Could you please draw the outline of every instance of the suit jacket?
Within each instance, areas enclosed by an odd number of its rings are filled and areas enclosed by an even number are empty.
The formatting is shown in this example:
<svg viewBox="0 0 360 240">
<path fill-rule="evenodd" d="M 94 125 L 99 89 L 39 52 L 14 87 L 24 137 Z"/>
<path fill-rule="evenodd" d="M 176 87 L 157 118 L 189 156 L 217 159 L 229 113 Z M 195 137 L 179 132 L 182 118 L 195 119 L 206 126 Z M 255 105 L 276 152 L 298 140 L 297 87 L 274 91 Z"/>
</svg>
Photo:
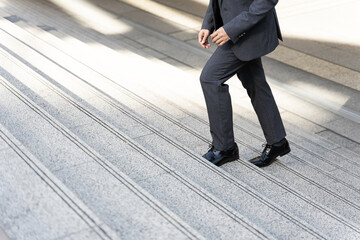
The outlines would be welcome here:
<svg viewBox="0 0 360 240">
<path fill-rule="evenodd" d="M 212 32 L 222 26 L 230 38 L 233 51 L 240 60 L 247 61 L 266 55 L 275 49 L 279 43 L 278 39 L 282 40 L 280 29 L 275 9 L 278 0 L 211 0 L 203 22 L 202 29 L 207 29 Z"/>
</svg>

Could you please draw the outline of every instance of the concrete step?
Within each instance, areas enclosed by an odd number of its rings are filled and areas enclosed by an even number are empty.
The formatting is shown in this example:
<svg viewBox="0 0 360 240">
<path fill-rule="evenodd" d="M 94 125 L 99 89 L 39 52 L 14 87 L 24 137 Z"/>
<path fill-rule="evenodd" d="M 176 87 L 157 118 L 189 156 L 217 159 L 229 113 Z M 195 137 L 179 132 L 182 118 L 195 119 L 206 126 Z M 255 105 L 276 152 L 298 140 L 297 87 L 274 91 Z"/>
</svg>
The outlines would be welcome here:
<svg viewBox="0 0 360 240">
<path fill-rule="evenodd" d="M 60 126 L 55 124 L 57 122 L 36 108 L 36 104 L 30 104 L 38 114 L 44 114 L 46 118 L 45 120 L 36 119 L 36 113 L 27 113 L 27 111 L 22 109 L 24 106 L 8 104 L 3 110 L 2 117 L 2 122 L 14 131 L 21 140 L 39 156 L 52 171 L 56 171 L 57 176 L 67 183 L 76 194 L 80 195 L 86 204 L 95 209 L 98 214 L 108 222 L 110 226 L 120 232 L 122 236 L 132 237 L 141 235 L 148 236 L 154 234 L 154 236 L 171 236 L 177 238 L 181 236 L 196 236 L 188 226 L 180 220 L 153 198 L 144 192 L 136 188 L 136 184 L 134 184 L 104 160 L 93 152 L 73 135 Z M 50 123 L 60 128 L 54 129 L 47 125 L 49 129 L 36 131 L 37 137 L 34 132 L 28 132 L 28 129 L 33 129 L 32 122 L 26 119 L 35 119 L 38 121 L 46 121 L 35 126 L 43 126 L 50 119 Z M 16 64 L 10 63 L 6 70 L 16 69 L 15 76 L 23 77 L 23 72 L 16 68 Z M 25 116 L 18 116 L 17 121 L 11 118 L 16 114 L 10 114 L 12 109 Z M 8 102 L 19 104 L 16 100 L 12 101 L 7 98 L 8 96 L 4 94 L 2 102 Z M 41 136 L 44 132 L 48 132 L 56 140 L 48 142 L 49 140 L 47 135 Z M 4 76 L 18 82 L 7 71 Z M 76 145 L 81 146 L 84 153 L 77 153 Z M 119 185 L 119 180 L 132 185 L 126 186 Z M 32 90 L 25 86 L 23 86 L 22 90 L 31 92 Z M 64 133 L 70 140 L 60 138 Z M 122 210 L 119 210 L 130 203 L 131 207 L 126 207 Z M 88 182 L 81 182 L 82 177 Z M 98 196 L 105 197 L 99 201 Z M 153 221 L 148 222 L 149 215 Z M 21 97 L 26 100 L 20 93 L 16 93 Z M 73 146 L 67 146 L 75 143 L 75 150 Z M 54 133 L 58 130 L 63 133 Z M 60 140 L 56 142 L 58 136 Z M 118 213 L 116 215 L 108 213 Z M 12 89 L 14 93 L 17 90 Z M 120 205 L 117 201 L 121 201 Z M 77 182 L 82 183 L 77 185 Z M 132 208 L 135 207 L 137 211 Z"/>
<path fill-rule="evenodd" d="M 7 107 L 2 108 L 1 122 L 15 136 L 58 178 L 104 222 L 122 238 L 131 239 L 136 239 L 142 236 L 154 238 L 167 237 L 177 239 L 201 239 L 200 235 L 150 195 L 140 188 L 126 176 L 121 173 L 113 166 L 94 152 L 86 145 L 68 131 L 24 96 L 6 81 L 1 78 L 1 101 L 7 103 Z"/>
<path fill-rule="evenodd" d="M 61 239 L 65 238 L 70 239 L 118 239 L 117 235 L 105 224 L 80 200 L 60 181 L 6 129 L 0 123 L 0 195 L 2 196 L 0 202 L 0 226 L 4 229 L 7 236 L 11 239 Z"/>
<path fill-rule="evenodd" d="M 317 123 L 322 123 L 325 121 L 322 119 L 328 119 L 332 116 L 332 122 L 329 127 L 331 127 L 339 121 L 342 121 L 347 127 L 350 131 L 352 125 L 354 125 L 351 121 L 347 121 L 343 119 L 338 118 L 333 118 L 332 115 L 322 109 L 318 107 L 315 107 L 311 104 L 310 104 L 298 99 L 293 101 L 288 101 L 289 97 L 295 98 L 290 95 L 291 94 L 286 93 L 285 94 L 283 90 L 279 92 L 279 91 L 276 90 L 276 95 L 279 96 L 283 95 L 285 96 L 281 98 L 283 99 L 287 99 L 283 101 L 279 101 L 282 103 L 286 103 L 291 102 L 291 106 L 285 106 L 288 111 L 293 109 L 293 106 L 296 105 L 303 106 L 298 109 L 312 109 L 311 114 L 313 115 L 314 112 L 316 112 L 321 116 L 331 116 L 326 118 L 324 117 L 319 118 L 316 122 Z M 356 154 L 354 157 L 353 154 L 349 154 L 349 153 L 350 152 L 345 149 L 341 148 L 337 145 L 331 144 L 332 145 L 328 144 L 326 145 L 329 146 L 333 149 L 337 149 L 334 151 L 337 151 L 342 154 L 344 151 L 344 155 L 347 154 L 348 158 L 352 159 L 352 157 L 356 163 L 356 158 L 360 156 Z M 98 36 L 94 38 L 93 34 L 88 33 L 85 35 L 91 35 L 89 40 L 83 40 L 86 41 L 93 41 L 90 39 L 102 39 L 101 42 L 109 46 L 114 45 L 114 40 L 112 44 L 108 39 L 103 39 Z M 291 121 L 294 116 L 298 122 L 299 118 L 290 112 L 285 112 L 285 120 L 288 115 Z M 324 134 L 329 131 L 322 127 L 316 127 L 316 131 L 324 132 Z M 180 52 L 189 51 L 186 55 L 187 57 L 190 54 L 194 55 L 193 52 L 189 52 L 190 51 L 183 48 L 182 49 L 181 51 L 177 51 L 175 52 Z M 85 33 L 79 30 L 80 34 L 78 33 L 77 37 L 86 38 L 84 35 Z M 59 26 L 61 25 L 61 21 L 57 21 L 60 22 L 55 26 L 58 28 L 65 27 L 67 26 Z M 119 46 L 124 46 L 122 39 L 119 39 L 121 42 Z M 307 116 L 309 112 L 304 112 L 300 114 Z M 143 26 L 142 29 L 140 25 L 136 27 L 140 27 L 141 31 L 145 31 Z M 201 61 L 203 63 L 206 59 L 203 57 Z M 39 23 L 40 22 L 45 20 L 38 19 Z M 69 30 L 65 30 L 65 33 L 69 33 Z M 174 49 L 175 45 L 170 47 L 170 48 Z M 198 50 L 194 52 L 198 53 L 201 55 Z M 303 131 L 298 131 L 299 135 Z M 198 63 L 199 59 L 195 61 Z M 51 19 L 47 22 L 50 23 Z M 49 14 L 53 14 L 51 11 Z M 355 133 L 351 135 L 356 135 L 356 133 Z M 314 144 L 315 147 L 318 144 Z M 316 138 L 319 139 L 323 139 L 321 138 Z M 311 144 L 315 141 L 312 141 Z M 137 35 L 140 34 L 139 32 Z M 197 75 L 196 77 L 193 78 L 197 78 Z M 72 33 L 75 34 L 77 33 Z M 132 39 L 135 40 L 137 39 Z M 182 48 L 181 44 L 180 45 Z M 325 141 L 320 141 L 323 142 Z"/>
<path fill-rule="evenodd" d="M 271 238 L 271 236 L 231 208 L 192 182 L 156 157 L 127 137 L 113 126 L 90 112 L 65 93 L 53 86 L 51 87 L 52 77 L 64 84 L 72 84 L 72 90 L 77 94 L 86 94 L 91 99 L 87 88 L 78 87 L 74 80 L 81 80 L 70 76 L 69 72 L 56 70 L 53 63 L 43 64 L 38 55 L 37 60 L 31 58 L 30 62 L 39 64 L 37 70 L 40 74 L 44 69 L 50 72 L 47 77 L 39 75 L 33 72 L 26 77 L 16 74 L 20 72 L 32 71 L 27 69 L 26 65 L 8 55 L 7 57 L 20 66 L 21 71 L 15 67 L 10 71 L 12 64 L 6 65 L 6 69 L 19 81 L 9 78 L 17 88 L 21 89 L 38 104 L 77 134 L 80 138 L 84 138 L 90 145 L 95 144 L 96 150 L 102 151 L 117 168 L 125 172 L 140 185 L 144 187 L 165 204 L 208 238 L 243 238 L 248 237 L 256 239 Z M 17 44 L 11 49 L 17 52 L 16 58 L 26 57 L 28 51 Z M 44 86 L 37 86 L 38 79 L 42 79 L 41 83 L 50 88 L 46 91 Z M 158 234 L 166 236 L 155 228 L 151 228 Z M 218 219 L 222 219 L 223 224 L 219 225 Z M 37 55 L 33 51 L 31 56 Z M 27 57 L 21 61 L 28 61 Z M 11 42 L 15 45 L 16 39 Z M 124 115 L 121 120 L 126 120 Z M 100 137 L 94 140 L 94 136 Z M 136 129 L 135 124 L 131 127 Z M 120 147 L 125 144 L 125 148 Z M 122 121 L 121 124 L 126 124 Z"/>
<path fill-rule="evenodd" d="M 108 114 L 113 116 L 115 114 Z M 95 105 L 97 103 L 94 102 L 93 104 Z M 132 103 L 131 105 L 133 106 Z M 86 96 L 85 98 L 87 98 Z M 84 97 L 83 98 L 84 100 Z M 88 101 L 89 101 L 89 100 L 88 99 Z M 115 120 L 114 119 L 114 121 L 115 121 Z"/>
</svg>

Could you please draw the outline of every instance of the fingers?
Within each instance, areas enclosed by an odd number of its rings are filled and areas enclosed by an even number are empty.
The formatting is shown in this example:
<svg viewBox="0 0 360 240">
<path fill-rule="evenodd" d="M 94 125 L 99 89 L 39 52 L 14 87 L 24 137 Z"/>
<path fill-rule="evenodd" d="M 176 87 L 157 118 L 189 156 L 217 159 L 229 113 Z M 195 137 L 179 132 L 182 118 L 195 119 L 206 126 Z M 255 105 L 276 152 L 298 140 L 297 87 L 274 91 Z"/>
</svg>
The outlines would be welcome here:
<svg viewBox="0 0 360 240">
<path fill-rule="evenodd" d="M 210 47 L 210 43 L 207 42 L 202 45 L 204 49 L 205 47 L 206 49 Z"/>
<path fill-rule="evenodd" d="M 212 37 L 212 42 L 218 45 L 219 46 L 224 44 L 225 43 L 225 39 L 224 36 L 218 35 L 214 35 L 216 36 Z"/>
<path fill-rule="evenodd" d="M 203 31 L 202 42 L 203 44 L 207 42 L 208 41 L 209 33 L 205 31 L 204 33 Z"/>
<path fill-rule="evenodd" d="M 220 33 L 216 31 L 215 33 L 211 35 L 212 42 L 216 43 L 217 45 L 218 43 L 217 42 L 221 39 L 221 37 Z"/>
<path fill-rule="evenodd" d="M 219 46 L 221 46 L 226 43 L 226 41 L 222 41 L 216 44 Z"/>
<path fill-rule="evenodd" d="M 205 35 L 203 31 L 200 31 L 198 35 L 198 41 L 201 45 L 202 44 L 204 36 Z"/>
<path fill-rule="evenodd" d="M 219 29 L 211 35 L 212 42 L 213 42 L 219 46 L 221 46 L 226 43 L 229 39 L 228 35 L 227 34 L 223 29 L 224 28 L 221 28 Z"/>
<path fill-rule="evenodd" d="M 210 43 L 208 42 L 208 38 L 210 33 L 209 30 L 203 29 L 199 32 L 198 37 L 198 41 L 200 45 L 204 48 L 208 48 L 210 47 Z"/>
</svg>

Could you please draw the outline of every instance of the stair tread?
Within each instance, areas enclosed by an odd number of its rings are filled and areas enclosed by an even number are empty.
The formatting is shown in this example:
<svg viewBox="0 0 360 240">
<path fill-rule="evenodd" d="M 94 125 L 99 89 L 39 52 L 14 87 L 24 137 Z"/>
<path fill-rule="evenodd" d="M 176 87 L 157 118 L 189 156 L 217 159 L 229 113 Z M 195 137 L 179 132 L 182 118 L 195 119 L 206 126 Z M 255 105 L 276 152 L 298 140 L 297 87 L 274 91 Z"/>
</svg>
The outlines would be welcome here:
<svg viewBox="0 0 360 240">
<path fill-rule="evenodd" d="M 186 224 L 143 190 L 138 187 L 127 177 L 117 171 L 108 163 L 104 166 L 101 158 L 93 152 L 85 145 L 81 145 L 81 141 L 57 124 L 48 116 L 44 119 L 35 112 L 36 105 L 29 103 L 24 97 L 20 100 L 4 89 L 4 81 L 2 80 L 2 86 L 1 102 L 7 104 L 1 110 L 1 122 L 18 139 L 40 159 L 45 166 L 86 204 L 96 214 L 122 237 L 147 236 L 168 236 L 172 238 L 179 239 L 186 237 L 186 234 L 196 236 Z M 150 216 L 153 221 L 147 221 Z"/>
<path fill-rule="evenodd" d="M 7 234 L 12 239 L 23 239 L 30 236 L 35 236 L 40 239 L 56 239 L 64 236 L 75 237 L 78 239 L 117 239 L 116 234 L 113 232 L 103 223 L 50 172 L 25 148 L 0 124 L 0 146 L 1 172 L 0 176 L 2 185 L 1 190 L 1 195 L 7 196 L 0 201 L 0 217 Z"/>
</svg>

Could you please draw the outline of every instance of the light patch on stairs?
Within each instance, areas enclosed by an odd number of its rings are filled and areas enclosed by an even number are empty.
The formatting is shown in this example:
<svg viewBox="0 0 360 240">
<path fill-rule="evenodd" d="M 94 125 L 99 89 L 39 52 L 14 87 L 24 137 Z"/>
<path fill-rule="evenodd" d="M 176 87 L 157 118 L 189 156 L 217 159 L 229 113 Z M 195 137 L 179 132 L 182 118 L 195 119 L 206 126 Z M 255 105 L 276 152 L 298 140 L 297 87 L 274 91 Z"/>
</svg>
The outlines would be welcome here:
<svg viewBox="0 0 360 240">
<path fill-rule="evenodd" d="M 85 26 L 88 26 L 97 31 L 106 35 L 110 35 L 123 34 L 130 31 L 131 27 L 119 20 L 114 16 L 108 12 L 101 9 L 83 0 L 74 1 L 70 0 L 49 0 L 58 6 L 73 17 L 77 19 L 81 23 Z"/>
<path fill-rule="evenodd" d="M 192 28 L 198 27 L 202 24 L 202 19 L 189 14 L 164 5 L 153 1 L 145 0 L 135 0 L 137 1 L 129 0 L 121 0 L 121 1 L 129 4 L 130 5 L 157 16 L 163 18 L 170 19 L 173 21 Z"/>
<path fill-rule="evenodd" d="M 360 85 L 357 80 L 360 79 L 360 72 L 355 71 L 346 67 L 341 66 L 337 64 L 318 58 L 285 46 L 279 45 L 276 50 L 268 55 L 268 57 L 286 64 L 303 70 L 313 74 L 338 83 L 354 89 L 360 91 Z"/>
</svg>

